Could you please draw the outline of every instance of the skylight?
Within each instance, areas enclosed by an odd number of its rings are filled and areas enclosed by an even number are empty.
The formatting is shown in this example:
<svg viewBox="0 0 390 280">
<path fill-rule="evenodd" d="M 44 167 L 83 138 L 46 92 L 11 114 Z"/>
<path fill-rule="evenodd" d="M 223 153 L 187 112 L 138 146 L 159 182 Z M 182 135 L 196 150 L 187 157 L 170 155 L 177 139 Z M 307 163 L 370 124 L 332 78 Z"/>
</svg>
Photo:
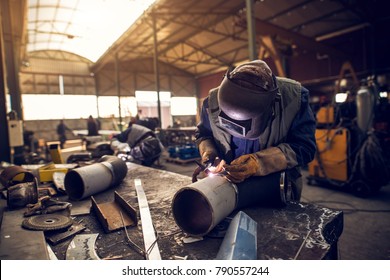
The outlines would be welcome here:
<svg viewBox="0 0 390 280">
<path fill-rule="evenodd" d="M 61 50 L 77 54 L 95 62 L 143 13 L 155 0 L 29 0 L 28 13 L 28 43 L 27 48 L 28 52 L 40 50 Z"/>
</svg>

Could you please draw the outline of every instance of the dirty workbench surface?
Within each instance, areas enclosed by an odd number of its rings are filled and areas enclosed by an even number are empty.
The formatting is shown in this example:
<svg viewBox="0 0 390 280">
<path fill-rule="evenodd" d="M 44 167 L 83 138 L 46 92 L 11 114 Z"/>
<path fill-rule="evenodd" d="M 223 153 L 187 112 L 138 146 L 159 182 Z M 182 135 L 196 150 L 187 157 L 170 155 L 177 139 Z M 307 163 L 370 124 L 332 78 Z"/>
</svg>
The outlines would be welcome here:
<svg viewBox="0 0 390 280">
<path fill-rule="evenodd" d="M 257 253 L 258 259 L 316 259 L 337 258 L 337 241 L 343 230 L 343 215 L 341 211 L 336 211 L 310 204 L 296 203 L 281 209 L 261 208 L 240 209 L 257 222 Z M 148 202 L 151 215 L 158 238 L 157 243 L 163 260 L 167 260 L 184 258 L 192 260 L 200 259 L 210 260 L 215 258 L 222 242 L 222 238 L 207 236 L 202 240 L 191 243 L 186 242 L 188 239 L 175 223 L 171 210 L 172 199 L 177 190 L 192 183 L 191 178 L 183 175 L 137 165 L 130 163 L 127 175 L 120 185 L 93 196 L 98 204 L 113 201 L 115 191 L 121 195 L 139 214 L 137 195 L 134 184 L 134 179 L 141 179 Z M 142 222 L 139 218 L 137 226 L 127 227 L 127 234 L 123 228 L 106 234 L 93 210 L 88 214 L 74 216 L 74 220 L 80 222 L 86 229 L 79 234 L 99 233 L 95 245 L 95 252 L 99 259 L 113 259 L 138 260 L 146 258 L 127 240 L 127 235 L 134 243 L 143 248 Z M 67 250 L 73 237 L 51 246 L 58 259 L 65 259 Z M 72 201 L 74 209 L 90 207 L 90 197 L 81 201 Z"/>
</svg>

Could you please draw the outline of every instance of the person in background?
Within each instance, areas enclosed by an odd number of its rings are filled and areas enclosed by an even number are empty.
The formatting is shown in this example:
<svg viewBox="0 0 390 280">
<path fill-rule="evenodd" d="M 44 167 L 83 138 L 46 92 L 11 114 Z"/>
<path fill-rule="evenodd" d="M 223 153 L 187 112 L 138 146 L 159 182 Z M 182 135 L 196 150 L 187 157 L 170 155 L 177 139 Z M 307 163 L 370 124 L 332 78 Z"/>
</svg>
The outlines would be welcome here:
<svg viewBox="0 0 390 280">
<path fill-rule="evenodd" d="M 124 131 L 119 134 L 113 136 L 111 143 L 111 149 L 117 152 L 127 152 L 132 157 L 134 161 L 141 164 L 145 166 L 150 166 L 157 160 L 158 160 L 163 151 L 164 148 L 160 141 L 156 136 L 154 132 L 148 128 L 137 124 L 130 123 L 128 128 Z"/>
<path fill-rule="evenodd" d="M 88 136 L 95 136 L 99 135 L 98 130 L 98 124 L 92 116 L 93 115 L 90 115 L 87 121 Z"/>
<path fill-rule="evenodd" d="M 215 172 L 225 170 L 227 179 L 234 183 L 239 183 L 252 176 L 263 176 L 285 170 L 292 186 L 292 200 L 299 201 L 302 187 L 302 177 L 299 167 L 304 166 L 313 159 L 316 151 L 315 135 L 316 121 L 309 105 L 309 91 L 298 82 L 290 79 L 274 76 L 270 68 L 264 61 L 256 60 L 239 65 L 231 71 L 227 72 L 218 88 L 212 89 L 202 105 L 201 118 L 196 131 L 196 140 L 203 164 L 212 164 L 215 168 Z"/>
<path fill-rule="evenodd" d="M 67 139 L 66 135 L 66 131 L 72 131 L 65 125 L 64 120 L 60 120 L 60 122 L 57 126 L 57 132 L 59 139 L 60 143 L 60 147 L 61 149 L 64 148 L 64 145 Z"/>
</svg>

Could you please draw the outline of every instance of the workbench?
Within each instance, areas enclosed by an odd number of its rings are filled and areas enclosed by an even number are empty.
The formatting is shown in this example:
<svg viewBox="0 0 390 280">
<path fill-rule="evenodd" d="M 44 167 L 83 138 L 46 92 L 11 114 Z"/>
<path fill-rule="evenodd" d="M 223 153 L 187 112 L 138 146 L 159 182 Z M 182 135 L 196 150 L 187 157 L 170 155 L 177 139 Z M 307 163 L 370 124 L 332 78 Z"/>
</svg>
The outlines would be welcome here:
<svg viewBox="0 0 390 280">
<path fill-rule="evenodd" d="M 307 260 L 330 259 L 337 259 L 337 243 L 343 229 L 343 212 L 305 203 L 292 203 L 283 208 L 271 208 L 253 207 L 246 209 L 240 209 L 257 222 L 257 258 L 265 260 L 270 259 L 303 259 Z M 196 260 L 214 260 L 222 242 L 223 238 L 210 235 L 196 242 L 188 242 L 189 238 L 180 229 L 175 222 L 171 210 L 172 199 L 177 190 L 192 183 L 190 177 L 166 171 L 128 163 L 128 172 L 124 180 L 117 186 L 100 193 L 93 195 L 97 203 L 104 203 L 114 200 L 114 191 L 118 193 L 139 213 L 137 195 L 134 183 L 134 179 L 140 179 L 147 198 L 151 215 L 158 238 L 157 243 L 161 254 L 161 258 L 165 260 L 183 259 Z M 128 240 L 127 235 L 136 244 L 143 248 L 142 223 L 141 219 L 136 226 L 127 227 L 127 232 L 122 228 L 109 233 L 105 232 L 94 211 L 82 215 L 75 213 L 80 209 L 89 209 L 91 202 L 90 197 L 80 201 L 71 201 L 74 220 L 87 228 L 79 234 L 99 233 L 95 245 L 96 254 L 101 259 L 113 259 L 140 260 L 145 258 Z M 65 259 L 67 249 L 73 237 L 54 245 L 50 246 L 58 259 Z M 25 257 L 11 253 L 1 255 L 2 259 L 21 259 Z M 33 255 L 32 258 L 46 258 L 48 254 L 41 256 Z M 28 230 L 21 228 L 19 229 L 27 234 Z M 25 258 L 30 259 L 26 254 Z M 66 196 L 61 198 L 66 200 Z M 4 243 L 0 244 L 4 248 Z"/>
</svg>

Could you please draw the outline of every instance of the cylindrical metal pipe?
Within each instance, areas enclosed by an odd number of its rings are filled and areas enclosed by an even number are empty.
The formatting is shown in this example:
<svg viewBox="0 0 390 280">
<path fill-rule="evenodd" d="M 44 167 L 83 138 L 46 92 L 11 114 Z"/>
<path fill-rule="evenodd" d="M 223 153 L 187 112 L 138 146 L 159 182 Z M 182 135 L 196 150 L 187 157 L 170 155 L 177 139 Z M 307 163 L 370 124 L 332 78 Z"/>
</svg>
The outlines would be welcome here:
<svg viewBox="0 0 390 280">
<path fill-rule="evenodd" d="M 370 128 L 372 128 L 372 124 L 374 115 L 375 97 L 375 95 L 372 91 L 368 86 L 361 86 L 359 90 L 358 89 L 356 98 L 357 112 L 357 124 L 359 128 L 363 133 L 367 133 Z"/>
<path fill-rule="evenodd" d="M 210 176 L 182 188 L 174 195 L 172 202 L 172 211 L 176 224 L 185 232 L 194 236 L 203 236 L 210 232 L 215 226 L 235 210 L 256 205 L 280 207 L 286 205 L 288 195 L 285 180 L 285 172 L 280 172 L 261 177 L 254 176 L 238 184 L 234 184 L 220 176 Z"/>
<path fill-rule="evenodd" d="M 181 188 L 175 195 L 173 199 L 172 208 L 174 218 L 178 226 L 184 231 L 195 236 L 201 236 L 206 234 L 228 215 L 235 209 L 237 202 L 237 193 L 235 185 L 230 183 L 224 178 L 219 176 L 205 178 L 185 187 Z"/>
<path fill-rule="evenodd" d="M 78 168 L 68 171 L 65 176 L 64 183 L 65 189 L 70 199 L 76 200 L 80 200 L 107 189 L 110 187 L 120 183 L 126 175 L 127 169 L 126 163 L 119 158 L 112 156 L 105 156 L 99 161 L 102 161 L 91 165 Z"/>
</svg>

